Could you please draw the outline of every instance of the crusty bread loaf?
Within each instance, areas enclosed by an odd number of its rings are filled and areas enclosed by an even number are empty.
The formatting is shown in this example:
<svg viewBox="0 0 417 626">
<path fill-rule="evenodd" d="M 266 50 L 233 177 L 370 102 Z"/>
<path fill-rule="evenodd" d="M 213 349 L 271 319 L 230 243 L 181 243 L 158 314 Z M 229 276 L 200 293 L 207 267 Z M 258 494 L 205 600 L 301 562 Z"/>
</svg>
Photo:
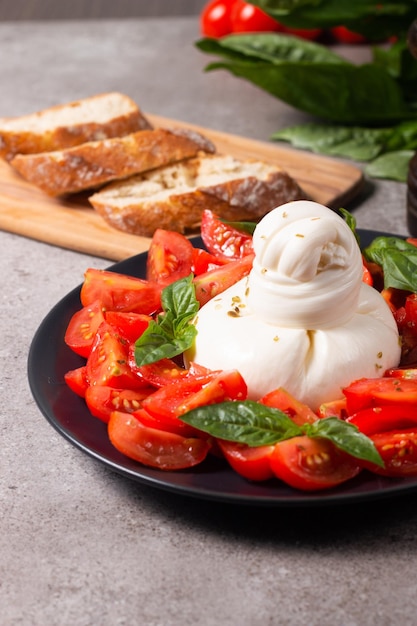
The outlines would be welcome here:
<svg viewBox="0 0 417 626">
<path fill-rule="evenodd" d="M 157 228 L 185 232 L 193 231 L 199 227 L 202 211 L 208 208 L 225 220 L 249 220 L 256 221 L 272 209 L 286 202 L 307 197 L 297 183 L 280 167 L 255 160 L 239 160 L 228 155 L 205 155 L 108 185 L 89 198 L 91 204 L 110 225 L 127 232 L 151 237 Z"/>
<path fill-rule="evenodd" d="M 201 151 L 214 152 L 216 148 L 210 141 L 198 133 L 182 129 L 153 129 L 140 131 L 132 134 L 94 142 L 87 142 L 75 147 L 64 150 L 30 155 L 17 155 L 9 162 L 24 178 L 52 196 L 65 195 L 87 189 L 95 188 L 108 182 L 126 177 L 195 156 Z"/>
<path fill-rule="evenodd" d="M 151 124 L 142 113 L 135 102 L 126 95 L 116 92 L 110 92 L 48 108 L 38 112 L 24 116 L 12 118 L 0 118 L 0 157 L 9 161 L 17 154 L 29 154 L 63 149 L 75 146 L 88 141 L 94 141 L 133 133 L 139 130 L 152 128 Z"/>
</svg>

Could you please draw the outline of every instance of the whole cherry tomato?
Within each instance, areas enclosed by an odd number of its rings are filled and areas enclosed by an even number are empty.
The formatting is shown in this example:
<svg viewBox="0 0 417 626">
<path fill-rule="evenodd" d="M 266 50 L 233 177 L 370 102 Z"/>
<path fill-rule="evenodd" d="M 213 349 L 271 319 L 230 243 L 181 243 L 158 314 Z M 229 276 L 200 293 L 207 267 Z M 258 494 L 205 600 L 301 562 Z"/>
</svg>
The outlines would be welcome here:
<svg viewBox="0 0 417 626">
<path fill-rule="evenodd" d="M 233 4 L 231 11 L 231 20 L 232 32 L 252 32 L 275 31 L 282 30 L 281 25 L 274 19 L 264 12 L 258 7 L 241 0 L 236 0 Z"/>
<path fill-rule="evenodd" d="M 232 32 L 231 18 L 231 8 L 236 2 L 236 0 L 211 0 L 203 9 L 200 16 L 200 27 L 201 31 L 204 36 L 217 38 L 222 37 Z"/>
</svg>

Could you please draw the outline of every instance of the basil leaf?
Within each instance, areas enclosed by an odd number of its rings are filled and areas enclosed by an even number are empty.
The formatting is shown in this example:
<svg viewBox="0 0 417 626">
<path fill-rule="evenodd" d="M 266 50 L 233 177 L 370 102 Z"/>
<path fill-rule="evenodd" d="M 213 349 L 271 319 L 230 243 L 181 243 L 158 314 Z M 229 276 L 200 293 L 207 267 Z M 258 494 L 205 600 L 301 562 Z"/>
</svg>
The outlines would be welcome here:
<svg viewBox="0 0 417 626">
<path fill-rule="evenodd" d="M 350 212 L 343 208 L 339 208 L 339 211 L 347 224 L 354 235 L 359 246 L 360 242 L 358 234 L 356 229 L 357 223 L 355 218 Z"/>
<path fill-rule="evenodd" d="M 230 226 L 235 229 L 241 232 L 246 233 L 250 235 L 254 235 L 253 234 L 257 225 L 257 223 L 253 222 L 236 222 L 224 220 L 220 220 L 225 224 Z"/>
<path fill-rule="evenodd" d="M 378 264 L 383 268 L 384 280 L 384 287 L 387 288 L 393 287 L 399 289 L 415 292 L 417 291 L 417 247 L 400 238 L 394 237 L 385 237 L 381 236 L 374 239 L 370 245 L 362 251 L 367 260 Z"/>
<path fill-rule="evenodd" d="M 199 308 L 199 304 L 196 298 L 192 274 L 169 285 L 162 291 L 161 300 L 163 313 L 159 314 L 156 321 L 151 321 L 146 329 L 135 343 L 135 361 L 138 366 L 153 363 L 164 358 L 173 358 L 191 347 L 197 332 L 195 326 L 190 323 L 195 316 Z"/>
<path fill-rule="evenodd" d="M 192 410 L 183 415 L 179 419 L 217 438 L 246 444 L 250 446 L 270 445 L 289 438 L 302 434 L 301 429 L 282 411 L 268 407 L 254 401 L 239 401 L 225 402 L 203 406 Z"/>
<path fill-rule="evenodd" d="M 321 437 L 329 440 L 339 449 L 356 458 L 368 461 L 384 468 L 384 463 L 374 444 L 371 439 L 359 431 L 355 425 L 348 423 L 336 417 L 330 417 L 317 420 L 312 424 L 307 424 L 302 427 L 306 435 L 310 437 Z"/>
<path fill-rule="evenodd" d="M 380 156 L 366 166 L 365 173 L 370 176 L 376 178 L 380 178 L 394 180 L 400 182 L 407 182 L 409 163 L 415 152 L 410 150 L 403 150 L 388 153 Z"/>
</svg>

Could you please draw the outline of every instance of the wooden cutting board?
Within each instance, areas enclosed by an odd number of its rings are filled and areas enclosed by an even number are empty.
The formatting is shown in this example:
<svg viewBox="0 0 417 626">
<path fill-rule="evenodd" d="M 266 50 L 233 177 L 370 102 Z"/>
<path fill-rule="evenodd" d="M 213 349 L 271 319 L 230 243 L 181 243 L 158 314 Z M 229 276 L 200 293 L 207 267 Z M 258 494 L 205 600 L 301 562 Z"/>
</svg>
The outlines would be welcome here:
<svg viewBox="0 0 417 626">
<path fill-rule="evenodd" d="M 88 203 L 88 194 L 79 194 L 67 199 L 50 198 L 41 191 L 21 178 L 6 162 L 0 162 L 0 229 L 61 247 L 116 261 L 146 251 L 151 239 L 125 233 L 107 225 Z M 333 208 L 340 208 L 357 194 L 363 183 L 362 171 L 354 166 L 337 160 L 308 153 L 277 144 L 253 140 L 153 115 L 147 114 L 148 119 L 156 126 L 191 128 L 209 137 L 217 147 L 218 152 L 227 153 L 239 158 L 255 158 L 278 164 L 288 172 L 314 200 Z"/>
</svg>

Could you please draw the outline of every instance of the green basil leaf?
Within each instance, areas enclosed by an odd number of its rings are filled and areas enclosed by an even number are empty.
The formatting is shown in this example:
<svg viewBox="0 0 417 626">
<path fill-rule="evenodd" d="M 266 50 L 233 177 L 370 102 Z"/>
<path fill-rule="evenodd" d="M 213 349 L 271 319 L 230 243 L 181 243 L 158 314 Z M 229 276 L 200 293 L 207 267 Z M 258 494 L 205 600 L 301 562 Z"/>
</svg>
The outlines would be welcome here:
<svg viewBox="0 0 417 626">
<path fill-rule="evenodd" d="M 301 429 L 283 412 L 249 400 L 218 403 L 197 408 L 181 416 L 181 420 L 217 438 L 243 443 L 252 446 L 270 445 L 289 438 L 302 434 Z"/>
<path fill-rule="evenodd" d="M 368 461 L 384 468 L 383 461 L 374 444 L 370 438 L 361 433 L 355 425 L 346 422 L 336 417 L 330 417 L 317 420 L 312 424 L 307 424 L 303 426 L 304 433 L 310 437 L 321 437 L 329 440 L 339 449 L 356 458 Z"/>
<path fill-rule="evenodd" d="M 344 219 L 346 223 L 349 227 L 354 235 L 358 244 L 360 246 L 360 242 L 358 234 L 356 229 L 357 223 L 355 218 L 350 212 L 343 208 L 339 208 L 339 211 Z"/>
<path fill-rule="evenodd" d="M 409 163 L 414 154 L 414 151 L 408 150 L 403 150 L 401 151 L 390 152 L 380 156 L 366 166 L 364 171 L 370 177 L 394 180 L 400 182 L 407 182 Z"/>
<path fill-rule="evenodd" d="M 400 238 L 380 236 L 374 239 L 370 245 L 362 251 L 367 260 L 378 264 L 383 268 L 384 278 L 384 287 L 387 288 L 393 287 L 399 289 L 415 292 L 417 291 L 417 247 Z"/>
<path fill-rule="evenodd" d="M 246 234 L 253 235 L 254 232 L 257 225 L 257 223 L 253 222 L 236 222 L 224 220 L 220 220 L 225 224 L 230 226 L 241 232 L 248 233 Z"/>
<path fill-rule="evenodd" d="M 151 321 L 147 328 L 135 343 L 135 361 L 138 366 L 152 363 L 164 358 L 173 358 L 191 347 L 197 333 L 196 327 L 190 323 L 198 311 L 199 304 L 196 298 L 192 274 L 169 285 L 162 291 L 161 300 L 163 313 L 159 314 L 156 321 Z"/>
</svg>

